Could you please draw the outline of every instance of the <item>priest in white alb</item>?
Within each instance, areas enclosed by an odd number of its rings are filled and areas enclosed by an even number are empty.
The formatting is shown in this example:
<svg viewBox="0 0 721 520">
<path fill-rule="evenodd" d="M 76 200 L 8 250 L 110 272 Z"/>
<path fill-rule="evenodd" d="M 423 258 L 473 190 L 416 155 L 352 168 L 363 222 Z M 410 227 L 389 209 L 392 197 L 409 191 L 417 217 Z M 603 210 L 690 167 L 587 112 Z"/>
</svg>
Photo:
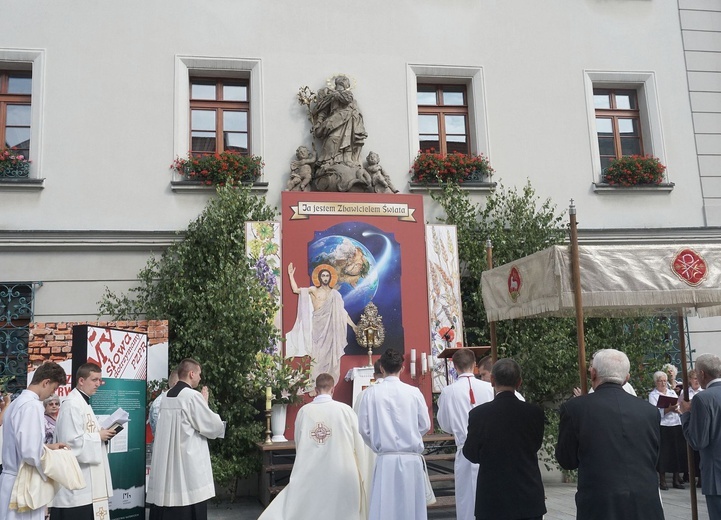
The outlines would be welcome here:
<svg viewBox="0 0 721 520">
<path fill-rule="evenodd" d="M 299 410 L 295 424 L 296 457 L 288 484 L 270 504 L 258 520 L 315 520 L 322 519 L 367 520 L 366 480 L 370 478 L 365 445 L 359 433 L 356 415 L 348 405 L 332 400 L 335 382 L 331 374 L 323 373 L 316 377 L 316 398 Z"/>
<path fill-rule="evenodd" d="M 47 362 L 36 369 L 30 384 L 8 407 L 3 419 L 3 443 L 2 450 L 3 470 L 0 476 L 0 517 L 4 520 L 43 520 L 45 515 L 45 507 L 21 513 L 10 507 L 12 490 L 19 470 L 23 463 L 34 466 L 45 479 L 41 465 L 44 442 L 44 411 L 43 400 L 52 395 L 58 386 L 66 384 L 66 374 L 61 366 L 53 362 Z M 64 448 L 64 444 L 48 444 L 49 449 Z"/>
<path fill-rule="evenodd" d="M 437 417 L 440 428 L 454 436 L 457 451 L 454 466 L 456 515 L 457 520 L 475 520 L 476 484 L 480 465 L 472 463 L 465 458 L 462 451 L 467 436 L 469 411 L 479 405 L 494 400 L 494 389 L 490 383 L 476 378 L 473 372 L 475 364 L 475 355 L 473 351 L 467 348 L 461 348 L 453 354 L 452 359 L 454 367 L 459 375 L 456 382 L 443 388 L 438 400 L 438 412 Z"/>
<path fill-rule="evenodd" d="M 373 385 L 363 391 L 358 413 L 359 429 L 364 441 L 377 455 L 372 480 L 369 520 L 427 520 L 426 495 L 426 479 L 422 454 L 424 450 L 423 435 L 432 427 L 427 405 L 419 389 L 400 381 L 399 377 L 403 364 L 403 356 L 398 352 L 389 348 L 379 358 L 384 375 L 383 384 Z"/>
<path fill-rule="evenodd" d="M 156 428 L 146 501 L 150 505 L 150 520 L 207 520 L 207 501 L 215 495 L 214 481 L 207 439 L 223 438 L 226 424 L 208 406 L 208 389 L 204 386 L 201 392 L 196 391 L 201 379 L 201 365 L 189 357 L 179 363 L 177 370 L 179 382 L 165 395 L 161 403 Z"/>
<path fill-rule="evenodd" d="M 108 442 L 116 434 L 115 430 L 102 429 L 89 401 L 102 383 L 101 367 L 93 363 L 85 363 L 79 367 L 76 373 L 76 386 L 62 403 L 56 423 L 55 440 L 66 444 L 70 447 L 80 466 L 87 487 L 73 491 L 62 488 L 55 497 L 51 509 L 50 520 L 92 520 L 98 518 L 109 518 L 109 509 L 108 500 L 113 494 L 113 489 L 108 458 Z"/>
</svg>

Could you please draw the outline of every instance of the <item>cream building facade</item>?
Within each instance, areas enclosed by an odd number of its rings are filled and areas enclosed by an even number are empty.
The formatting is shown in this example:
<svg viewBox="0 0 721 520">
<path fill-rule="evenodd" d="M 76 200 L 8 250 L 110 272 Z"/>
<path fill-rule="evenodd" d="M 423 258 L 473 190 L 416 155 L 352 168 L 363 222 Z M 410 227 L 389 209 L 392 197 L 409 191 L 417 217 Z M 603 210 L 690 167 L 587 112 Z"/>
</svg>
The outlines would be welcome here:
<svg viewBox="0 0 721 520">
<path fill-rule="evenodd" d="M 29 142 L 30 172 L 26 179 L 0 178 L 0 281 L 7 301 L 30 297 L 25 316 L 41 322 L 95 319 L 105 286 L 117 292 L 129 288 L 150 254 L 160 252 L 200 213 L 213 191 L 184 183 L 168 166 L 190 150 L 190 81 L 216 79 L 245 85 L 244 115 L 235 138 L 266 163 L 257 194 L 278 207 L 297 146 L 311 144 L 307 114 L 295 97 L 303 85 L 317 91 L 338 72 L 348 75 L 368 133 L 362 157 L 375 150 L 399 191 L 411 192 L 409 170 L 427 128 L 419 116 L 418 85 L 459 86 L 465 89 L 467 112 L 465 137 L 472 152 L 487 154 L 496 172 L 493 180 L 507 186 L 522 186 L 529 178 L 540 197 L 549 197 L 563 210 L 573 198 L 578 209 L 582 240 L 593 242 L 717 242 L 721 240 L 721 0 L 458 0 L 274 1 L 242 0 L 78 1 L 7 0 L 0 21 L 0 75 L 24 78 L 29 90 L 21 100 L 0 94 L 0 115 L 9 144 Z M 663 185 L 647 189 L 617 189 L 601 183 L 601 165 L 605 147 L 593 89 L 635 93 L 637 128 L 642 137 L 642 151 L 656 156 L 668 167 Z M 689 320 L 691 344 L 698 351 L 721 351 L 721 320 Z M 426 191 L 422 190 L 430 222 L 439 214 Z M 28 99 L 31 107 L 13 112 L 6 107 Z M 21 296 L 7 296 L 10 287 L 23 287 Z M 481 201 L 487 191 L 472 192 Z"/>
</svg>

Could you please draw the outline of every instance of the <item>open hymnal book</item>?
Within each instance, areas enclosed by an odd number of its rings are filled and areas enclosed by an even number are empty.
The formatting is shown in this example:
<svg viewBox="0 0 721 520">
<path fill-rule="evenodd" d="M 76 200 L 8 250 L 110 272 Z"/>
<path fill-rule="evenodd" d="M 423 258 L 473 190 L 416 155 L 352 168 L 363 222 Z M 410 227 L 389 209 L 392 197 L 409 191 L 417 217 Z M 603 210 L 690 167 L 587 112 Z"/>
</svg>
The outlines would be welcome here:
<svg viewBox="0 0 721 520">
<path fill-rule="evenodd" d="M 125 424 L 129 421 L 129 413 L 121 408 L 119 408 L 104 419 L 101 424 L 101 428 L 106 429 L 113 429 L 119 431 L 123 429 Z"/>
<path fill-rule="evenodd" d="M 665 395 L 660 395 L 658 400 L 657 407 L 664 409 L 677 404 L 678 399 L 679 398 Z"/>
</svg>

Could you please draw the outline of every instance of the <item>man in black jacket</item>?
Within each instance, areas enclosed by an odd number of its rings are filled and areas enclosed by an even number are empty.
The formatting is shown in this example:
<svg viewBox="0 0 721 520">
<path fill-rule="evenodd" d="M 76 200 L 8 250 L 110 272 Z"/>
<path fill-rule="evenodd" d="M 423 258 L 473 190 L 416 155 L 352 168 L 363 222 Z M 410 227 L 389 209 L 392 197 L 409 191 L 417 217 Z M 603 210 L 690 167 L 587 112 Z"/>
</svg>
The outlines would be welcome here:
<svg viewBox="0 0 721 520">
<path fill-rule="evenodd" d="M 660 444 L 660 417 L 657 409 L 647 402 L 625 392 L 621 386 L 629 379 L 630 362 L 624 353 L 612 348 L 596 352 L 589 370 L 594 393 L 572 399 L 561 406 L 558 444 L 555 453 L 557 461 L 565 469 L 578 469 L 578 490 L 576 496 L 577 520 L 658 520 L 664 518 L 658 487 L 656 468 Z"/>
<path fill-rule="evenodd" d="M 468 433 L 463 449 L 463 454 L 469 461 L 479 464 L 475 510 L 476 520 L 540 520 L 546 512 L 544 490 L 537 457 L 537 453 L 542 444 L 544 431 L 544 413 L 540 407 L 521 401 L 516 397 L 515 392 L 521 383 L 521 369 L 513 359 L 500 359 L 492 368 L 491 381 L 496 393 L 495 399 L 471 410 L 469 414 Z"/>
</svg>

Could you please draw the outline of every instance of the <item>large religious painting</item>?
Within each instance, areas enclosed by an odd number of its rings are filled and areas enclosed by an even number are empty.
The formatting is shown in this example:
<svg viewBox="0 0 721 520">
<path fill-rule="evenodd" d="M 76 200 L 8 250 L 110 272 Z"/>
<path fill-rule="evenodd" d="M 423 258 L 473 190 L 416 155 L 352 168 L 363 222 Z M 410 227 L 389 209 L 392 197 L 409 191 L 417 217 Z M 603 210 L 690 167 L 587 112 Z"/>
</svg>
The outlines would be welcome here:
<svg viewBox="0 0 721 520">
<path fill-rule="evenodd" d="M 428 290 L 431 339 L 431 371 L 433 379 L 433 392 L 440 392 L 447 383 L 455 380 L 455 371 L 450 360 L 437 357 L 447 348 L 464 347 L 464 340 L 459 266 L 456 227 L 448 225 L 428 225 L 426 233 L 426 246 L 428 277 L 429 281 Z"/>
<path fill-rule="evenodd" d="M 403 332 L 400 277 L 401 255 L 400 246 L 392 233 L 385 233 L 375 226 L 363 222 L 349 221 L 315 233 L 314 239 L 308 244 L 308 253 L 309 277 L 321 265 L 331 266 L 337 275 L 336 289 L 341 295 L 345 309 L 353 322 L 357 324 L 363 311 L 370 302 L 374 303 L 383 319 L 385 330 L 384 344 L 375 351 L 380 355 L 388 345 L 404 345 Z M 367 350 L 357 342 L 356 335 L 350 334 L 344 354 L 364 354 Z"/>
<path fill-rule="evenodd" d="M 422 197 L 417 195 L 330 193 L 318 192 L 283 192 L 282 197 L 283 330 L 286 357 L 310 356 L 313 361 L 312 376 L 326 371 L 336 378 L 335 398 L 350 404 L 352 388 L 346 379 L 354 368 L 368 366 L 367 346 L 356 332 L 364 312 L 372 305 L 381 317 L 383 329 L 383 343 L 372 351 L 374 360 L 387 348 L 392 347 L 404 353 L 406 359 L 402 379 L 419 387 L 430 402 L 431 385 L 430 376 L 419 372 L 414 380 L 410 378 L 410 351 L 430 354 L 428 321 L 428 305 Z"/>
</svg>

